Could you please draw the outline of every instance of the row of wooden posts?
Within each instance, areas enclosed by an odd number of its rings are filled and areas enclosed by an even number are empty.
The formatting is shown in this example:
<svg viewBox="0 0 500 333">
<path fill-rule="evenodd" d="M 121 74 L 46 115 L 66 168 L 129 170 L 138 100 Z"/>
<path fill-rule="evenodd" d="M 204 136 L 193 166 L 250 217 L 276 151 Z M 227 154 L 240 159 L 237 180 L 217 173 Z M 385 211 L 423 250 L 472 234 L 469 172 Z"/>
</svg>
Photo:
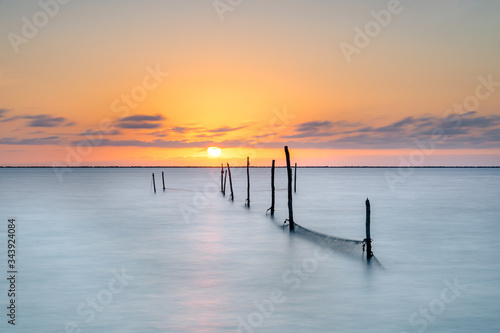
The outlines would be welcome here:
<svg viewBox="0 0 500 333">
<path fill-rule="evenodd" d="M 290 233 L 295 231 L 295 224 L 293 216 L 293 206 L 292 183 L 292 171 L 288 146 L 285 146 L 284 149 L 286 158 L 288 187 L 288 219 L 284 222 L 288 221 Z M 367 258 L 371 258 L 373 256 L 371 243 L 372 241 L 370 233 L 370 218 L 371 212 L 369 199 L 367 198 L 365 202 L 366 210 L 366 220 L 365 224 L 366 232 L 366 237 L 363 241 L 363 250 L 366 245 Z M 231 194 L 230 200 L 234 201 L 234 196 L 230 168 L 229 164 L 227 162 L 227 169 L 224 173 L 224 165 L 221 163 L 221 191 L 225 196 L 226 180 L 228 173 L 229 175 Z M 274 216 L 275 208 L 275 160 L 272 160 L 271 173 L 271 206 L 268 210 L 272 216 Z M 250 192 L 249 157 L 247 157 L 247 198 L 245 202 L 246 207 L 250 208 Z M 296 192 L 297 186 L 296 187 L 297 179 L 297 163 L 295 163 L 293 177 L 293 191 Z"/>
<path fill-rule="evenodd" d="M 288 221 L 290 233 L 295 231 L 295 224 L 293 216 L 293 206 L 292 183 L 292 170 L 290 160 L 290 154 L 287 146 L 284 147 L 287 167 L 288 197 L 288 219 L 284 222 Z M 370 233 L 370 218 L 371 212 L 369 199 L 367 198 L 365 202 L 366 210 L 366 220 L 365 224 L 366 230 L 366 237 L 363 241 L 364 247 L 366 244 L 367 257 L 370 258 L 373 256 L 371 244 L 372 241 Z M 230 193 L 230 200 L 234 202 L 234 195 L 232 183 L 231 171 L 229 163 L 227 163 L 227 169 L 223 170 L 225 165 L 221 164 L 221 192 L 225 197 L 226 191 L 226 186 L 227 178 L 229 175 Z M 268 210 L 272 216 L 274 216 L 275 208 L 275 160 L 272 160 L 271 175 L 271 206 Z M 249 157 L 247 157 L 247 164 L 246 168 L 247 174 L 247 197 L 245 201 L 245 206 L 250 209 L 250 174 L 249 170 L 250 166 Z M 296 192 L 297 174 L 297 163 L 295 163 L 293 181 L 293 192 Z M 155 177 L 153 172 L 152 179 L 154 191 L 156 193 Z M 163 192 L 166 188 L 165 185 L 164 172 L 162 171 Z"/>
<path fill-rule="evenodd" d="M 154 191 L 155 194 L 156 192 L 156 187 L 155 176 L 153 172 L 152 174 L 152 183 Z M 162 175 L 163 191 L 167 190 L 166 189 L 164 175 L 164 173 L 162 170 Z"/>
</svg>

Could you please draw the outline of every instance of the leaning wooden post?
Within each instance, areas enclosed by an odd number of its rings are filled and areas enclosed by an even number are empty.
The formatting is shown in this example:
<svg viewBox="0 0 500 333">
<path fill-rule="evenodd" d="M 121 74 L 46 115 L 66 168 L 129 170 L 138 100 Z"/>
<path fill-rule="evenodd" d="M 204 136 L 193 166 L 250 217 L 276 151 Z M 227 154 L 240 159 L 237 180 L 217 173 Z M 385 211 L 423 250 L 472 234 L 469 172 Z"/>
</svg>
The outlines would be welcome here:
<svg viewBox="0 0 500 333">
<path fill-rule="evenodd" d="M 366 208 L 366 237 L 364 241 L 366 245 L 367 254 L 367 258 L 369 259 L 373 256 L 371 244 L 372 238 L 371 240 L 370 229 L 370 216 L 371 212 L 369 199 L 367 198 L 365 202 Z"/>
<path fill-rule="evenodd" d="M 156 192 L 155 177 L 153 172 L 152 174 L 152 180 L 153 184 L 154 192 L 155 194 Z"/>
<path fill-rule="evenodd" d="M 294 192 L 296 192 L 296 188 L 297 176 L 297 163 L 295 163 L 295 167 L 294 180 Z"/>
<path fill-rule="evenodd" d="M 223 163 L 221 163 L 221 192 L 224 192 L 223 184 L 223 180 L 224 172 Z"/>
<path fill-rule="evenodd" d="M 162 170 L 162 179 L 163 187 L 163 191 L 165 191 L 166 187 L 165 186 L 164 173 Z"/>
<path fill-rule="evenodd" d="M 223 191 L 223 195 L 225 196 L 226 186 L 227 174 L 227 170 L 225 170 L 224 181 Z"/>
<path fill-rule="evenodd" d="M 275 160 L 272 160 L 271 177 L 271 189 L 272 193 L 271 202 L 271 209 L 270 207 L 271 212 L 271 216 L 275 215 L 274 214 L 275 208 L 275 186 L 274 182 L 275 170 Z"/>
<path fill-rule="evenodd" d="M 246 206 L 249 207 L 250 207 L 250 184 L 249 167 L 249 157 L 247 157 L 247 193 Z"/>
<path fill-rule="evenodd" d="M 227 164 L 228 172 L 229 176 L 229 180 L 230 184 L 231 196 L 230 198 L 233 202 L 234 200 L 234 196 L 232 184 L 232 181 L 230 168 L 228 162 Z"/>
<path fill-rule="evenodd" d="M 288 198 L 289 222 L 289 226 L 290 232 L 293 232 L 295 228 L 294 227 L 293 213 L 292 198 L 292 170 L 290 164 L 290 157 L 288 149 L 288 145 L 284 147 L 285 150 L 287 167 L 288 183 Z"/>
</svg>

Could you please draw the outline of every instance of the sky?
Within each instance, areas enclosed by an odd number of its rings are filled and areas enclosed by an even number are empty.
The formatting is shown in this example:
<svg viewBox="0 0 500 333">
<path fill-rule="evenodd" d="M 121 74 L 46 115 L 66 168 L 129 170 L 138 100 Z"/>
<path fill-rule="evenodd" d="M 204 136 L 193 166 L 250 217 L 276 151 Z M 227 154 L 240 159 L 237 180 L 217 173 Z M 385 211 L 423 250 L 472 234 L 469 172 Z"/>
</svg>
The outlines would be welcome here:
<svg viewBox="0 0 500 333">
<path fill-rule="evenodd" d="M 244 165 L 249 155 L 252 165 L 268 166 L 274 158 L 279 166 L 284 164 L 283 146 L 288 145 L 294 162 L 301 166 L 422 166 L 429 165 L 500 166 L 500 2 L 495 0 L 370 0 L 142 0 L 69 0 L 11 1 L 0 0 L 0 166 L 214 166 L 229 162 L 234 165 Z M 213 157 L 206 152 L 208 147 L 221 147 L 221 155 Z"/>
</svg>

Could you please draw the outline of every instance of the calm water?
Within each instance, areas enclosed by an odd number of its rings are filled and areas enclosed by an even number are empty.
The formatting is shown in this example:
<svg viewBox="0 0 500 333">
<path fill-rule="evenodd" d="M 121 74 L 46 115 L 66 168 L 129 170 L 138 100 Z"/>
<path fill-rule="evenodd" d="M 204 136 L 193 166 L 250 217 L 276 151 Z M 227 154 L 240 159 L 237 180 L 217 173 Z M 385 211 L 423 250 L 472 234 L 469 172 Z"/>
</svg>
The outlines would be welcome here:
<svg viewBox="0 0 500 333">
<path fill-rule="evenodd" d="M 245 209 L 246 175 L 243 169 L 233 169 L 234 203 L 219 193 L 220 169 L 165 169 L 167 190 L 161 191 L 161 169 L 130 168 L 126 169 L 76 169 L 64 174 L 61 183 L 52 169 L 0 169 L 0 265 L 3 277 L 7 277 L 7 218 L 17 218 L 16 327 L 7 324 L 8 281 L 2 277 L 0 284 L 1 332 L 238 332 L 326 332 L 500 332 L 500 169 L 417 169 L 391 190 L 384 175 L 396 169 L 298 169 L 298 190 L 294 198 L 295 220 L 305 227 L 331 235 L 359 240 L 364 238 L 364 201 L 368 196 L 371 200 L 373 251 L 384 268 L 368 264 L 358 255 L 350 256 L 324 248 L 278 227 L 286 217 L 286 169 L 277 169 L 277 209 L 274 220 L 264 213 L 270 205 L 269 169 L 251 169 L 251 209 Z M 156 174 L 158 190 L 156 196 L 151 189 L 151 172 Z"/>
</svg>

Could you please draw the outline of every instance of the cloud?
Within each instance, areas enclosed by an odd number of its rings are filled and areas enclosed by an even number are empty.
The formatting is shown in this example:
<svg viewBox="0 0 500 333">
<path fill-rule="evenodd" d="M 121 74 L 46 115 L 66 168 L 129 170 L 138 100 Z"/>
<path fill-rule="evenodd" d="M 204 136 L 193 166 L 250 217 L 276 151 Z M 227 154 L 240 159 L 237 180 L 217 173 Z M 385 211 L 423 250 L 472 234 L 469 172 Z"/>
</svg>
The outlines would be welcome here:
<svg viewBox="0 0 500 333">
<path fill-rule="evenodd" d="M 162 125 L 158 123 L 140 122 L 127 122 L 123 123 L 120 123 L 116 125 L 118 127 L 124 129 L 153 129 L 160 128 Z"/>
<path fill-rule="evenodd" d="M 190 128 L 185 127 L 181 127 L 177 126 L 170 129 L 173 131 L 179 133 L 184 133 Z"/>
<path fill-rule="evenodd" d="M 120 135 L 122 134 L 120 130 L 114 129 L 106 131 L 96 130 L 86 130 L 78 135 L 82 136 L 92 136 L 111 135 Z"/>
<path fill-rule="evenodd" d="M 226 126 L 215 129 L 207 130 L 208 132 L 213 133 L 223 133 L 236 131 L 247 127 L 245 124 L 244 126 L 234 127 L 230 127 Z"/>
<path fill-rule="evenodd" d="M 155 115 L 146 115 L 138 114 L 140 115 L 135 115 L 127 117 L 121 118 L 116 122 L 116 127 L 124 129 L 154 129 L 162 127 L 162 122 L 167 119 L 162 115 L 159 114 Z"/>
<path fill-rule="evenodd" d="M 313 121 L 299 124 L 295 126 L 296 134 L 286 136 L 282 136 L 282 138 L 310 138 L 327 137 L 336 135 L 340 134 L 344 132 L 344 128 L 349 128 L 358 127 L 363 124 L 342 120 L 334 122 L 328 121 Z"/>
<path fill-rule="evenodd" d="M 39 115 L 19 115 L 4 119 L 0 122 L 9 122 L 21 119 L 28 120 L 27 127 L 53 127 L 72 126 L 76 124 L 75 122 L 70 122 L 67 118 L 63 117 L 55 117 L 51 115 L 45 114 Z"/>
<path fill-rule="evenodd" d="M 165 137 L 169 135 L 168 131 L 166 130 L 163 130 L 159 131 L 155 131 L 148 134 L 154 136 L 159 137 Z"/>
<path fill-rule="evenodd" d="M 5 113 L 9 112 L 10 110 L 11 109 L 0 108 L 0 118 L 3 118 Z"/>
<path fill-rule="evenodd" d="M 60 138 L 57 136 L 52 136 L 48 137 L 37 138 L 27 139 L 23 139 L 19 140 L 14 138 L 0 138 L 0 144 L 3 145 L 58 145 L 62 142 L 60 142 Z"/>
<path fill-rule="evenodd" d="M 295 134 L 280 137 L 284 139 L 296 139 L 283 143 L 297 145 L 304 148 L 310 148 L 321 149 L 325 148 L 338 149 L 388 149 L 411 148 L 417 147 L 416 142 L 424 140 L 434 140 L 438 149 L 475 148 L 492 148 L 500 137 L 500 115 L 478 116 L 476 111 L 460 114 L 453 114 L 443 119 L 434 115 L 412 116 L 406 117 L 382 126 L 370 126 L 360 123 L 351 123 L 344 121 L 332 122 L 319 120 L 300 124 L 295 127 Z M 320 138 L 332 137 L 325 141 Z"/>
<path fill-rule="evenodd" d="M 163 116 L 159 114 L 158 114 L 153 116 L 149 115 L 137 115 L 121 118 L 120 117 L 120 121 L 131 121 L 135 122 L 150 121 L 162 121 L 167 119 Z"/>
<path fill-rule="evenodd" d="M 197 126 L 175 126 L 170 128 L 170 131 L 177 132 L 175 133 L 185 134 L 192 131 L 197 132 L 204 130 L 203 127 Z"/>
<path fill-rule="evenodd" d="M 489 115 L 479 116 L 476 112 L 467 114 L 451 116 L 444 119 L 436 116 L 429 115 L 405 117 L 381 126 L 370 126 L 360 123 L 317 121 L 299 124 L 294 128 L 305 132 L 297 132 L 293 135 L 274 140 L 260 140 L 260 137 L 250 136 L 245 141 L 220 139 L 227 131 L 240 129 L 245 127 L 219 127 L 223 131 L 207 130 L 202 127 L 173 127 L 149 132 L 155 139 L 151 141 L 137 139 L 125 140 L 113 140 L 109 138 L 102 139 L 99 146 L 128 147 L 181 148 L 205 148 L 209 146 L 216 146 L 224 148 L 235 147 L 281 148 L 285 145 L 298 149 L 418 149 L 418 142 L 427 142 L 431 140 L 436 149 L 477 149 L 500 148 L 500 115 Z M 42 145 L 65 144 L 58 136 L 30 139 L 22 139 L 8 138 L 0 139 L 0 144 L 23 145 Z M 174 132 L 184 134 L 191 134 L 189 139 L 167 140 L 163 138 Z M 101 133 L 88 130 L 79 135 L 98 135 Z M 87 141 L 83 138 L 70 143 L 76 145 Z M 156 126 L 162 124 L 158 122 L 147 121 L 146 123 Z M 106 134 L 115 135 L 121 134 L 119 130 Z M 144 127 L 142 117 L 139 126 Z"/>
<path fill-rule="evenodd" d="M 34 116 L 26 119 L 32 119 L 32 120 L 28 122 L 28 126 L 31 127 L 52 127 L 67 126 L 71 126 L 75 124 L 74 122 L 68 122 L 66 118 L 64 117 L 53 117 L 49 115 L 42 115 L 38 116 Z"/>
<path fill-rule="evenodd" d="M 415 123 L 415 119 L 412 117 L 408 117 L 389 125 L 377 128 L 375 131 L 378 132 L 396 132 L 401 130 L 407 125 L 409 125 Z"/>
<path fill-rule="evenodd" d="M 206 141 L 190 142 L 183 140 L 175 140 L 169 141 L 161 139 L 157 139 L 152 141 L 130 140 L 118 140 L 114 141 L 109 139 L 103 139 L 99 145 L 100 146 L 104 146 L 123 147 L 127 146 L 140 147 L 169 148 L 181 148 L 200 147 L 204 147 L 213 144 L 213 141 Z M 86 142 L 85 140 L 79 140 L 71 142 L 71 146 L 77 146 Z"/>
</svg>

